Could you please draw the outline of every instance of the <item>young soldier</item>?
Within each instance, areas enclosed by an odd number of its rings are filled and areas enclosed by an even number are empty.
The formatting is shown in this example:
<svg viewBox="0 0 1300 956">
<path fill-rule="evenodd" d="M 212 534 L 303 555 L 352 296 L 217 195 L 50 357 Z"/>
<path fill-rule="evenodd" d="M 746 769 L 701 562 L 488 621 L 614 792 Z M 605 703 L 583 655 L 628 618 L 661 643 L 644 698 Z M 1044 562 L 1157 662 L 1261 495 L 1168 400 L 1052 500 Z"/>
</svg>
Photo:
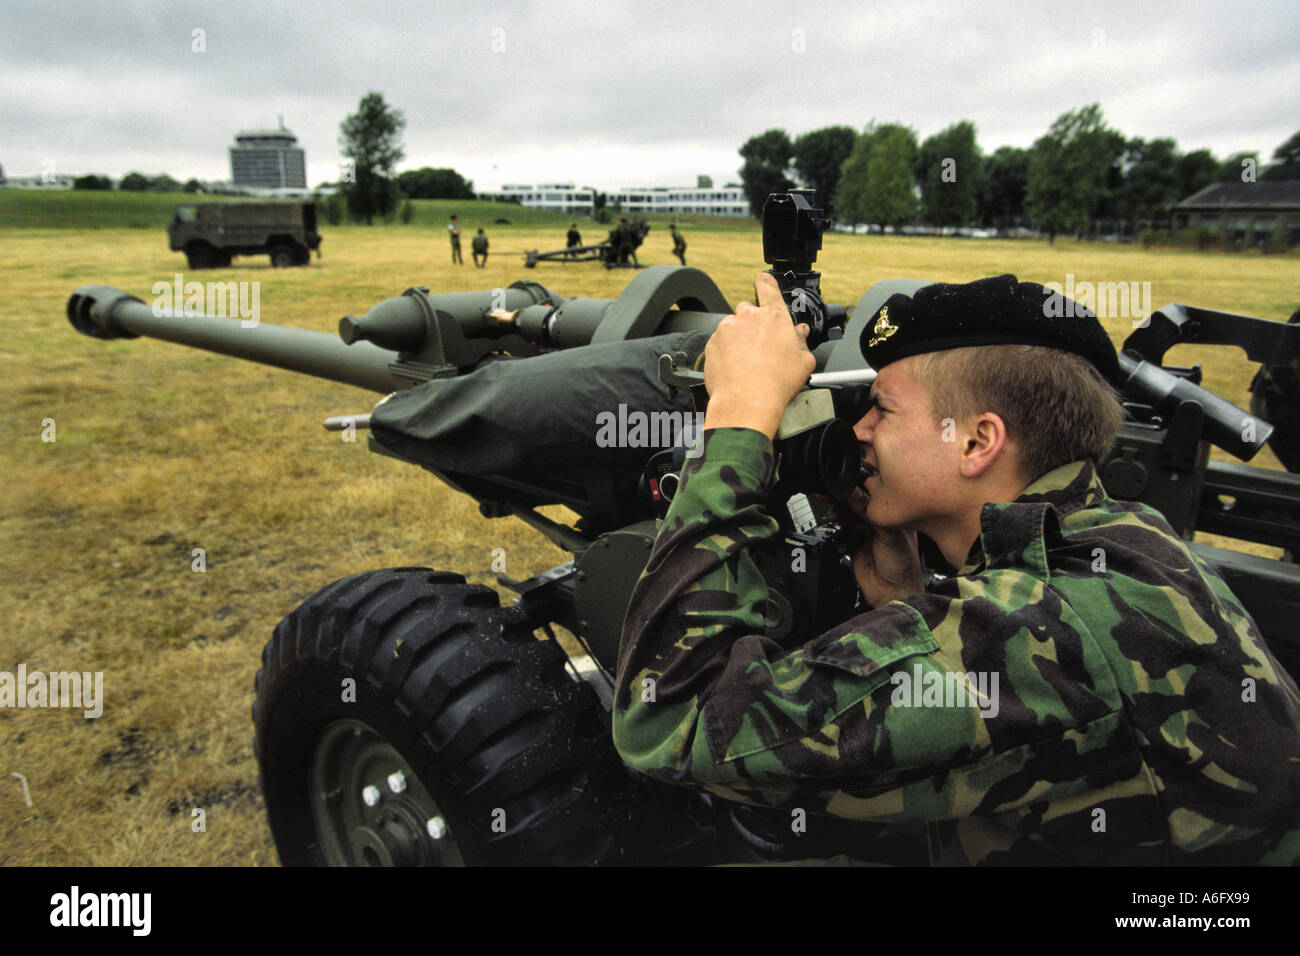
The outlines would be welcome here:
<svg viewBox="0 0 1300 956">
<path fill-rule="evenodd" d="M 867 522 L 870 540 L 855 557 L 855 572 L 869 611 L 790 652 L 763 636 L 766 586 L 748 551 L 778 529 L 763 507 L 773 465 L 772 440 L 784 408 L 815 365 L 770 276 L 756 279 L 757 306 L 746 302 L 720 324 L 706 351 L 707 408 L 702 455 L 691 458 L 629 607 L 620 650 L 613 727 L 616 745 L 630 767 L 670 782 L 704 787 L 725 798 L 808 812 L 807 833 L 818 827 L 817 814 L 887 826 L 877 832 L 914 836 L 922 858 L 934 863 L 1295 864 L 1300 857 L 1300 696 L 1225 583 L 1198 562 L 1164 520 L 1148 506 L 1109 499 L 1094 470 L 1114 439 L 1122 413 L 1106 380 L 1117 372 L 1114 348 L 1091 312 L 1046 309 L 1044 287 L 1003 276 L 962 285 L 939 284 L 889 299 L 864 328 L 862 351 L 877 372 L 872 410 L 856 424 L 865 477 L 850 506 Z M 956 572 L 926 583 L 918 560 L 916 533 L 928 535 Z"/>
</svg>

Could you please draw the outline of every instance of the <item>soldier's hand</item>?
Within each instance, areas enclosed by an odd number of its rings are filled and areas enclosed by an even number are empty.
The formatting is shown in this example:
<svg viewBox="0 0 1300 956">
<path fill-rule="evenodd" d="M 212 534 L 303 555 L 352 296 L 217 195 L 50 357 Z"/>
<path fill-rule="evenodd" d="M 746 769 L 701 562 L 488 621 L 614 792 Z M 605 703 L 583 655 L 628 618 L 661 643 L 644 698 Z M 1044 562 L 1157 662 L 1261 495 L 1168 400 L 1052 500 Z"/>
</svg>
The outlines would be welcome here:
<svg viewBox="0 0 1300 956">
<path fill-rule="evenodd" d="M 723 318 L 705 349 L 705 383 L 710 396 L 704 428 L 727 427 L 753 428 L 774 437 L 787 404 L 807 382 L 815 367 L 815 361 L 807 346 L 808 324 L 793 325 L 775 279 L 764 271 L 755 280 L 756 303 L 740 302 L 734 315 Z"/>
<path fill-rule="evenodd" d="M 900 529 L 867 526 L 865 541 L 854 555 L 853 564 L 854 574 L 866 602 L 871 608 L 877 608 L 892 600 L 925 591 L 925 581 L 919 557 L 916 533 Z"/>
</svg>

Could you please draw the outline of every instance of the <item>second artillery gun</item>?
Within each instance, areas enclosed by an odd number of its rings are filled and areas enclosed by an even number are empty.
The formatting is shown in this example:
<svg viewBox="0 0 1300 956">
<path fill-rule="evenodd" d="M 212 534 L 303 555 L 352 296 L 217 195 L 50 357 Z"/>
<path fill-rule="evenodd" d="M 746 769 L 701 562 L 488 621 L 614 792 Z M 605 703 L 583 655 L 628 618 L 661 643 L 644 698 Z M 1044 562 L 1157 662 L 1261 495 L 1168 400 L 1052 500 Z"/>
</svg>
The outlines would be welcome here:
<svg viewBox="0 0 1300 956">
<path fill-rule="evenodd" d="M 644 218 L 635 218 L 625 225 L 621 224 L 609 233 L 608 239 L 597 244 L 569 246 L 563 249 L 544 252 L 530 250 L 525 253 L 525 267 L 534 268 L 538 262 L 571 262 L 602 261 L 606 268 L 640 268 L 635 252 L 642 244 L 651 227 Z"/>
<path fill-rule="evenodd" d="M 697 420 L 692 370 L 709 334 L 731 308 L 710 278 L 694 268 L 656 266 L 639 273 L 615 300 L 565 298 L 529 280 L 502 290 L 435 294 L 417 287 L 340 322 L 339 337 L 262 323 L 162 314 L 121 290 L 89 285 L 72 294 L 67 315 L 79 332 L 106 339 L 152 336 L 350 384 L 386 396 L 372 412 L 333 419 L 327 427 L 370 428 L 369 449 L 420 466 L 475 500 L 486 517 L 516 516 L 572 555 L 571 560 L 525 581 L 501 580 L 518 595 L 511 606 L 456 574 L 419 567 L 367 571 L 333 582 L 288 614 L 265 647 L 256 681 L 255 740 L 270 828 L 285 864 L 653 863 L 873 854 L 862 829 L 828 822 L 795 840 L 785 818 L 631 776 L 611 745 L 608 714 L 621 625 L 632 588 L 645 563 Z M 1164 352 L 1175 343 L 1237 344 L 1264 367 L 1253 388 L 1259 413 L 1295 406 L 1300 312 L 1288 324 L 1170 304 L 1129 337 L 1122 360 L 1130 416 L 1101 475 L 1113 495 L 1151 502 L 1188 538 L 1198 529 L 1293 550 L 1300 544 L 1300 477 L 1207 460 L 1211 442 L 1247 460 L 1270 438 L 1283 461 L 1295 468 L 1300 432 L 1280 433 L 1197 386 L 1197 370 L 1161 368 Z M 856 472 L 856 447 L 844 429 L 863 408 L 862 384 L 872 376 L 858 346 L 861 329 L 890 294 L 916 292 L 921 280 L 889 280 L 872 285 L 851 313 L 822 301 L 814 263 L 827 220 L 798 192 L 770 198 L 764 214 L 764 250 L 796 320 L 809 322 L 825 411 L 778 443 L 781 475 L 768 506 L 782 528 L 756 556 L 770 591 L 766 634 L 791 647 L 854 614 L 857 593 L 837 526 L 821 517 L 814 492 L 839 490 Z M 1196 545 L 1192 548 L 1227 579 L 1292 675 L 1300 671 L 1300 647 L 1292 624 L 1300 607 L 1300 572 L 1294 564 Z M 586 653 L 569 656 L 554 635 L 555 624 L 576 634 Z M 538 508 L 558 502 L 579 516 L 570 526 L 545 517 Z M 807 555 L 802 574 L 790 571 L 791 547 Z M 528 394 L 528 409 L 508 397 Z M 351 680 L 355 699 L 339 694 Z"/>
</svg>

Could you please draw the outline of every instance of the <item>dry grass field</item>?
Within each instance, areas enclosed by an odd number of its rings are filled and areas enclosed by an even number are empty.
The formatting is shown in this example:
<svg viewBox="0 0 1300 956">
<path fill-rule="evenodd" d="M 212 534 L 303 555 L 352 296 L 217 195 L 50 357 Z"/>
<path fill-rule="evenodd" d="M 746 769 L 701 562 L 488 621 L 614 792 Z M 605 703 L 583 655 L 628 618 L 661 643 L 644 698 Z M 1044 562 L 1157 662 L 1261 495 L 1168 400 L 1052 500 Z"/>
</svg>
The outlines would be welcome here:
<svg viewBox="0 0 1300 956">
<path fill-rule="evenodd" d="M 100 719 L 67 710 L 0 709 L 0 865 L 274 865 L 277 858 L 261 810 L 249 715 L 260 652 L 277 621 L 315 590 L 346 574 L 379 566 L 428 565 L 491 584 L 491 550 L 504 547 L 510 576 L 521 579 L 567 559 L 566 555 L 514 519 L 490 520 L 423 471 L 368 452 L 319 427 L 325 416 L 368 411 L 377 396 L 344 386 L 149 340 L 102 342 L 76 334 L 63 314 L 68 294 L 85 283 L 111 284 L 149 301 L 151 285 L 185 269 L 158 229 L 8 229 L 0 240 L 0 297 L 6 303 L 0 444 L 7 489 L 0 515 L 0 670 L 103 671 L 105 701 Z M 1283 320 L 1300 304 L 1300 259 L 1093 245 L 832 235 L 820 261 L 827 300 L 852 305 L 876 279 L 910 277 L 963 281 L 1007 271 L 1038 281 L 1150 282 L 1154 306 L 1178 301 Z M 563 227 L 512 231 L 466 220 L 469 232 L 486 225 L 494 246 L 487 268 L 452 267 L 441 227 L 325 228 L 324 257 L 304 269 L 272 270 L 263 256 L 194 278 L 259 281 L 261 321 L 333 332 L 342 313 L 359 313 L 414 284 L 442 291 L 494 288 L 527 277 L 567 296 L 615 297 L 632 275 L 593 264 L 522 268 L 522 250 L 562 246 Z M 747 297 L 762 255 L 758 230 L 687 228 L 688 261 L 710 273 L 731 303 Z M 1206 385 L 1243 405 L 1253 369 L 1238 350 L 1180 350 L 1170 360 L 1206 363 Z M 659 227 L 643 248 L 643 263 L 672 263 L 666 229 Z M 1128 318 L 1106 320 L 1117 344 L 1129 330 Z M 206 572 L 191 570 L 196 547 L 206 552 Z M 194 808 L 206 811 L 206 830 L 192 829 Z M 26 806 L 16 773 L 26 776 L 33 805 Z M 55 442 L 42 441 L 46 418 L 54 421 Z"/>
</svg>

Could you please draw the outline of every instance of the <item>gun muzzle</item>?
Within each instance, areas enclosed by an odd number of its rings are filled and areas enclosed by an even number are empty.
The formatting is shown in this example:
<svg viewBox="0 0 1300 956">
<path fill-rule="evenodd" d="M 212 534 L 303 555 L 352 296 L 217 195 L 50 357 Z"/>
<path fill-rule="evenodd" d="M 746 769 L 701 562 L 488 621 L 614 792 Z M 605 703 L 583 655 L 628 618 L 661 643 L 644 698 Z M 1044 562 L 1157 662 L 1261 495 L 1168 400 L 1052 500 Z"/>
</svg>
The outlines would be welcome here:
<svg viewBox="0 0 1300 956">
<path fill-rule="evenodd" d="M 368 341 L 383 348 L 399 352 L 418 352 L 424 347 L 429 327 L 425 309 L 417 299 L 409 296 L 400 296 L 383 301 L 367 311 L 364 317 L 344 316 L 339 322 L 339 335 L 344 343 L 350 345 L 358 341 Z"/>
</svg>

